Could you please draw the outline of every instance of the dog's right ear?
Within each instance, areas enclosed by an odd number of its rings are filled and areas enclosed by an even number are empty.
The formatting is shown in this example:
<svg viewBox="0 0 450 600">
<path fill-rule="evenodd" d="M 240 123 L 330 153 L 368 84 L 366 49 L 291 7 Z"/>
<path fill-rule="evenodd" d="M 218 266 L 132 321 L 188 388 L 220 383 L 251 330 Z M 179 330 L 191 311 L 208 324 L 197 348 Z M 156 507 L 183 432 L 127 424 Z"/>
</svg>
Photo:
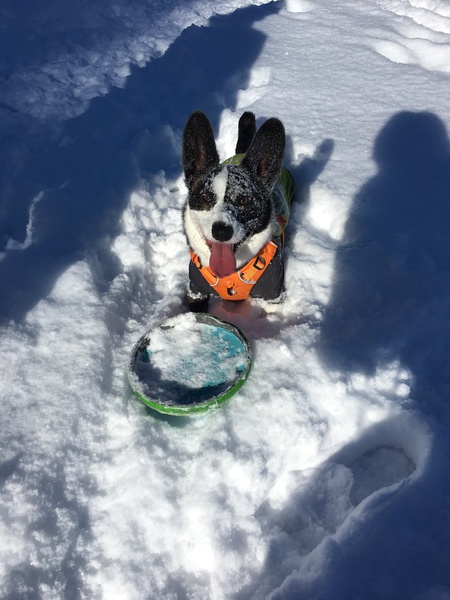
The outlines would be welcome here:
<svg viewBox="0 0 450 600">
<path fill-rule="evenodd" d="M 219 165 L 219 156 L 217 151 L 212 127 L 208 119 L 204 113 L 200 111 L 195 111 L 189 118 L 184 129 L 183 136 L 183 141 L 182 164 L 184 171 L 187 186 L 190 188 L 193 182 L 200 176 Z"/>
<path fill-rule="evenodd" d="M 271 191 L 280 173 L 282 161 L 285 149 L 285 131 L 282 122 L 276 118 L 269 118 L 261 127 L 257 132 L 244 158 L 241 163 L 242 166 L 249 170 L 252 175 L 259 178 L 269 192 Z"/>
</svg>

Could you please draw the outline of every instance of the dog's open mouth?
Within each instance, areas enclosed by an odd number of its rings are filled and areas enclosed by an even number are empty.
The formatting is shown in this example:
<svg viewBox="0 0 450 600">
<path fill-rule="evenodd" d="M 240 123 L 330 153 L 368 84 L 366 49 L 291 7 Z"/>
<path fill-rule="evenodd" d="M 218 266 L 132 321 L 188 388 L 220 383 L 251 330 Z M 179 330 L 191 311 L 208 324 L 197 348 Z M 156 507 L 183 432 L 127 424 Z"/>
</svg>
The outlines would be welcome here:
<svg viewBox="0 0 450 600">
<path fill-rule="evenodd" d="M 219 242 L 211 242 L 207 242 L 211 252 L 209 266 L 212 272 L 219 278 L 225 277 L 231 275 L 236 269 L 236 261 L 234 251 L 236 245 Z"/>
</svg>

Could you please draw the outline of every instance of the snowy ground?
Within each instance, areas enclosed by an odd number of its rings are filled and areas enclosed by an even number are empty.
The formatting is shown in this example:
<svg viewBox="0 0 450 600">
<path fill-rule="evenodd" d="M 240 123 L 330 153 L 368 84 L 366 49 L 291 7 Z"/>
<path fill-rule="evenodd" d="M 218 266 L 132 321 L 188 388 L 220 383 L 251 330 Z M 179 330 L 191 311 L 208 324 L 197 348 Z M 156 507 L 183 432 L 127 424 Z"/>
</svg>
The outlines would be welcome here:
<svg viewBox="0 0 450 600">
<path fill-rule="evenodd" d="M 59 2 L 55 0 L 2 0 L 0 11 L 0 407 L 0 597 L 7 599 L 158 599 L 450 600 L 450 370 L 450 235 L 450 6 L 446 0 L 289 0 L 282 1 L 130 0 Z M 243 110 L 252 109 L 260 122 L 271 115 L 283 119 L 289 137 L 286 160 L 299 188 L 288 233 L 287 298 L 281 310 L 265 318 L 256 302 L 232 307 L 216 302 L 210 311 L 242 328 L 251 341 L 256 360 L 244 389 L 223 408 L 193 420 L 158 417 L 133 397 L 124 375 L 129 352 L 141 333 L 164 318 L 182 313 L 188 258 L 180 219 L 185 190 L 179 164 L 182 126 L 193 109 L 205 110 L 217 131 L 222 159 L 233 153 L 237 121 Z"/>
</svg>

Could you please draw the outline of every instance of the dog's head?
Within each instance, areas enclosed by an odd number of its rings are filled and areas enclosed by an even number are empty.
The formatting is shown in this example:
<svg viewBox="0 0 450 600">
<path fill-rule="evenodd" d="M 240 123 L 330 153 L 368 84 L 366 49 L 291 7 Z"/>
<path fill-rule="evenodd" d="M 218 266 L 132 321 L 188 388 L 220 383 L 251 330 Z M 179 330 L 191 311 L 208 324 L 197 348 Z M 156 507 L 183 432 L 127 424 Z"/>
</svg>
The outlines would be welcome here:
<svg viewBox="0 0 450 600">
<path fill-rule="evenodd" d="M 182 164 L 189 193 L 184 212 L 184 223 L 189 245 L 199 256 L 203 264 L 209 265 L 212 271 L 219 277 L 227 276 L 256 255 L 271 237 L 274 217 L 271 192 L 280 172 L 285 145 L 285 131 L 280 120 L 273 118 L 267 120 L 258 131 L 240 165 L 220 165 L 212 128 L 210 122 L 202 112 L 195 112 L 190 117 L 184 129 Z"/>
</svg>

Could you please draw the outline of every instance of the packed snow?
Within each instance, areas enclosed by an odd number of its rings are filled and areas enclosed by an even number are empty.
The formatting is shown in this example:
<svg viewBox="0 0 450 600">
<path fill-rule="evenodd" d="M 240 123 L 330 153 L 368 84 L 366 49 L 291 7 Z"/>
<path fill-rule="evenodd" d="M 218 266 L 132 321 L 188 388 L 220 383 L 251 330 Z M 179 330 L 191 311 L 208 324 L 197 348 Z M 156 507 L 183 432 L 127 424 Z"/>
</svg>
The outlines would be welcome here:
<svg viewBox="0 0 450 600">
<path fill-rule="evenodd" d="M 2 0 L 0 11 L 0 428 L 0 596 L 6 600 L 39 599 L 140 600 L 144 599 L 435 600 L 450 600 L 450 319 L 450 6 L 447 0 L 224 0 L 130 0 L 59 2 L 55 0 Z M 224 406 L 195 418 L 160 416 L 141 404 L 129 387 L 125 371 L 133 345 L 143 333 L 165 319 L 184 313 L 189 256 L 182 226 L 182 207 L 186 192 L 180 165 L 182 128 L 192 110 L 204 110 L 215 129 L 222 160 L 233 154 L 239 117 L 245 109 L 255 112 L 259 124 L 272 115 L 282 120 L 289 135 L 285 163 L 298 185 L 287 233 L 287 298 L 272 312 L 260 302 L 211 303 L 211 313 L 241 328 L 253 347 L 253 369 L 243 389 Z"/>
</svg>

